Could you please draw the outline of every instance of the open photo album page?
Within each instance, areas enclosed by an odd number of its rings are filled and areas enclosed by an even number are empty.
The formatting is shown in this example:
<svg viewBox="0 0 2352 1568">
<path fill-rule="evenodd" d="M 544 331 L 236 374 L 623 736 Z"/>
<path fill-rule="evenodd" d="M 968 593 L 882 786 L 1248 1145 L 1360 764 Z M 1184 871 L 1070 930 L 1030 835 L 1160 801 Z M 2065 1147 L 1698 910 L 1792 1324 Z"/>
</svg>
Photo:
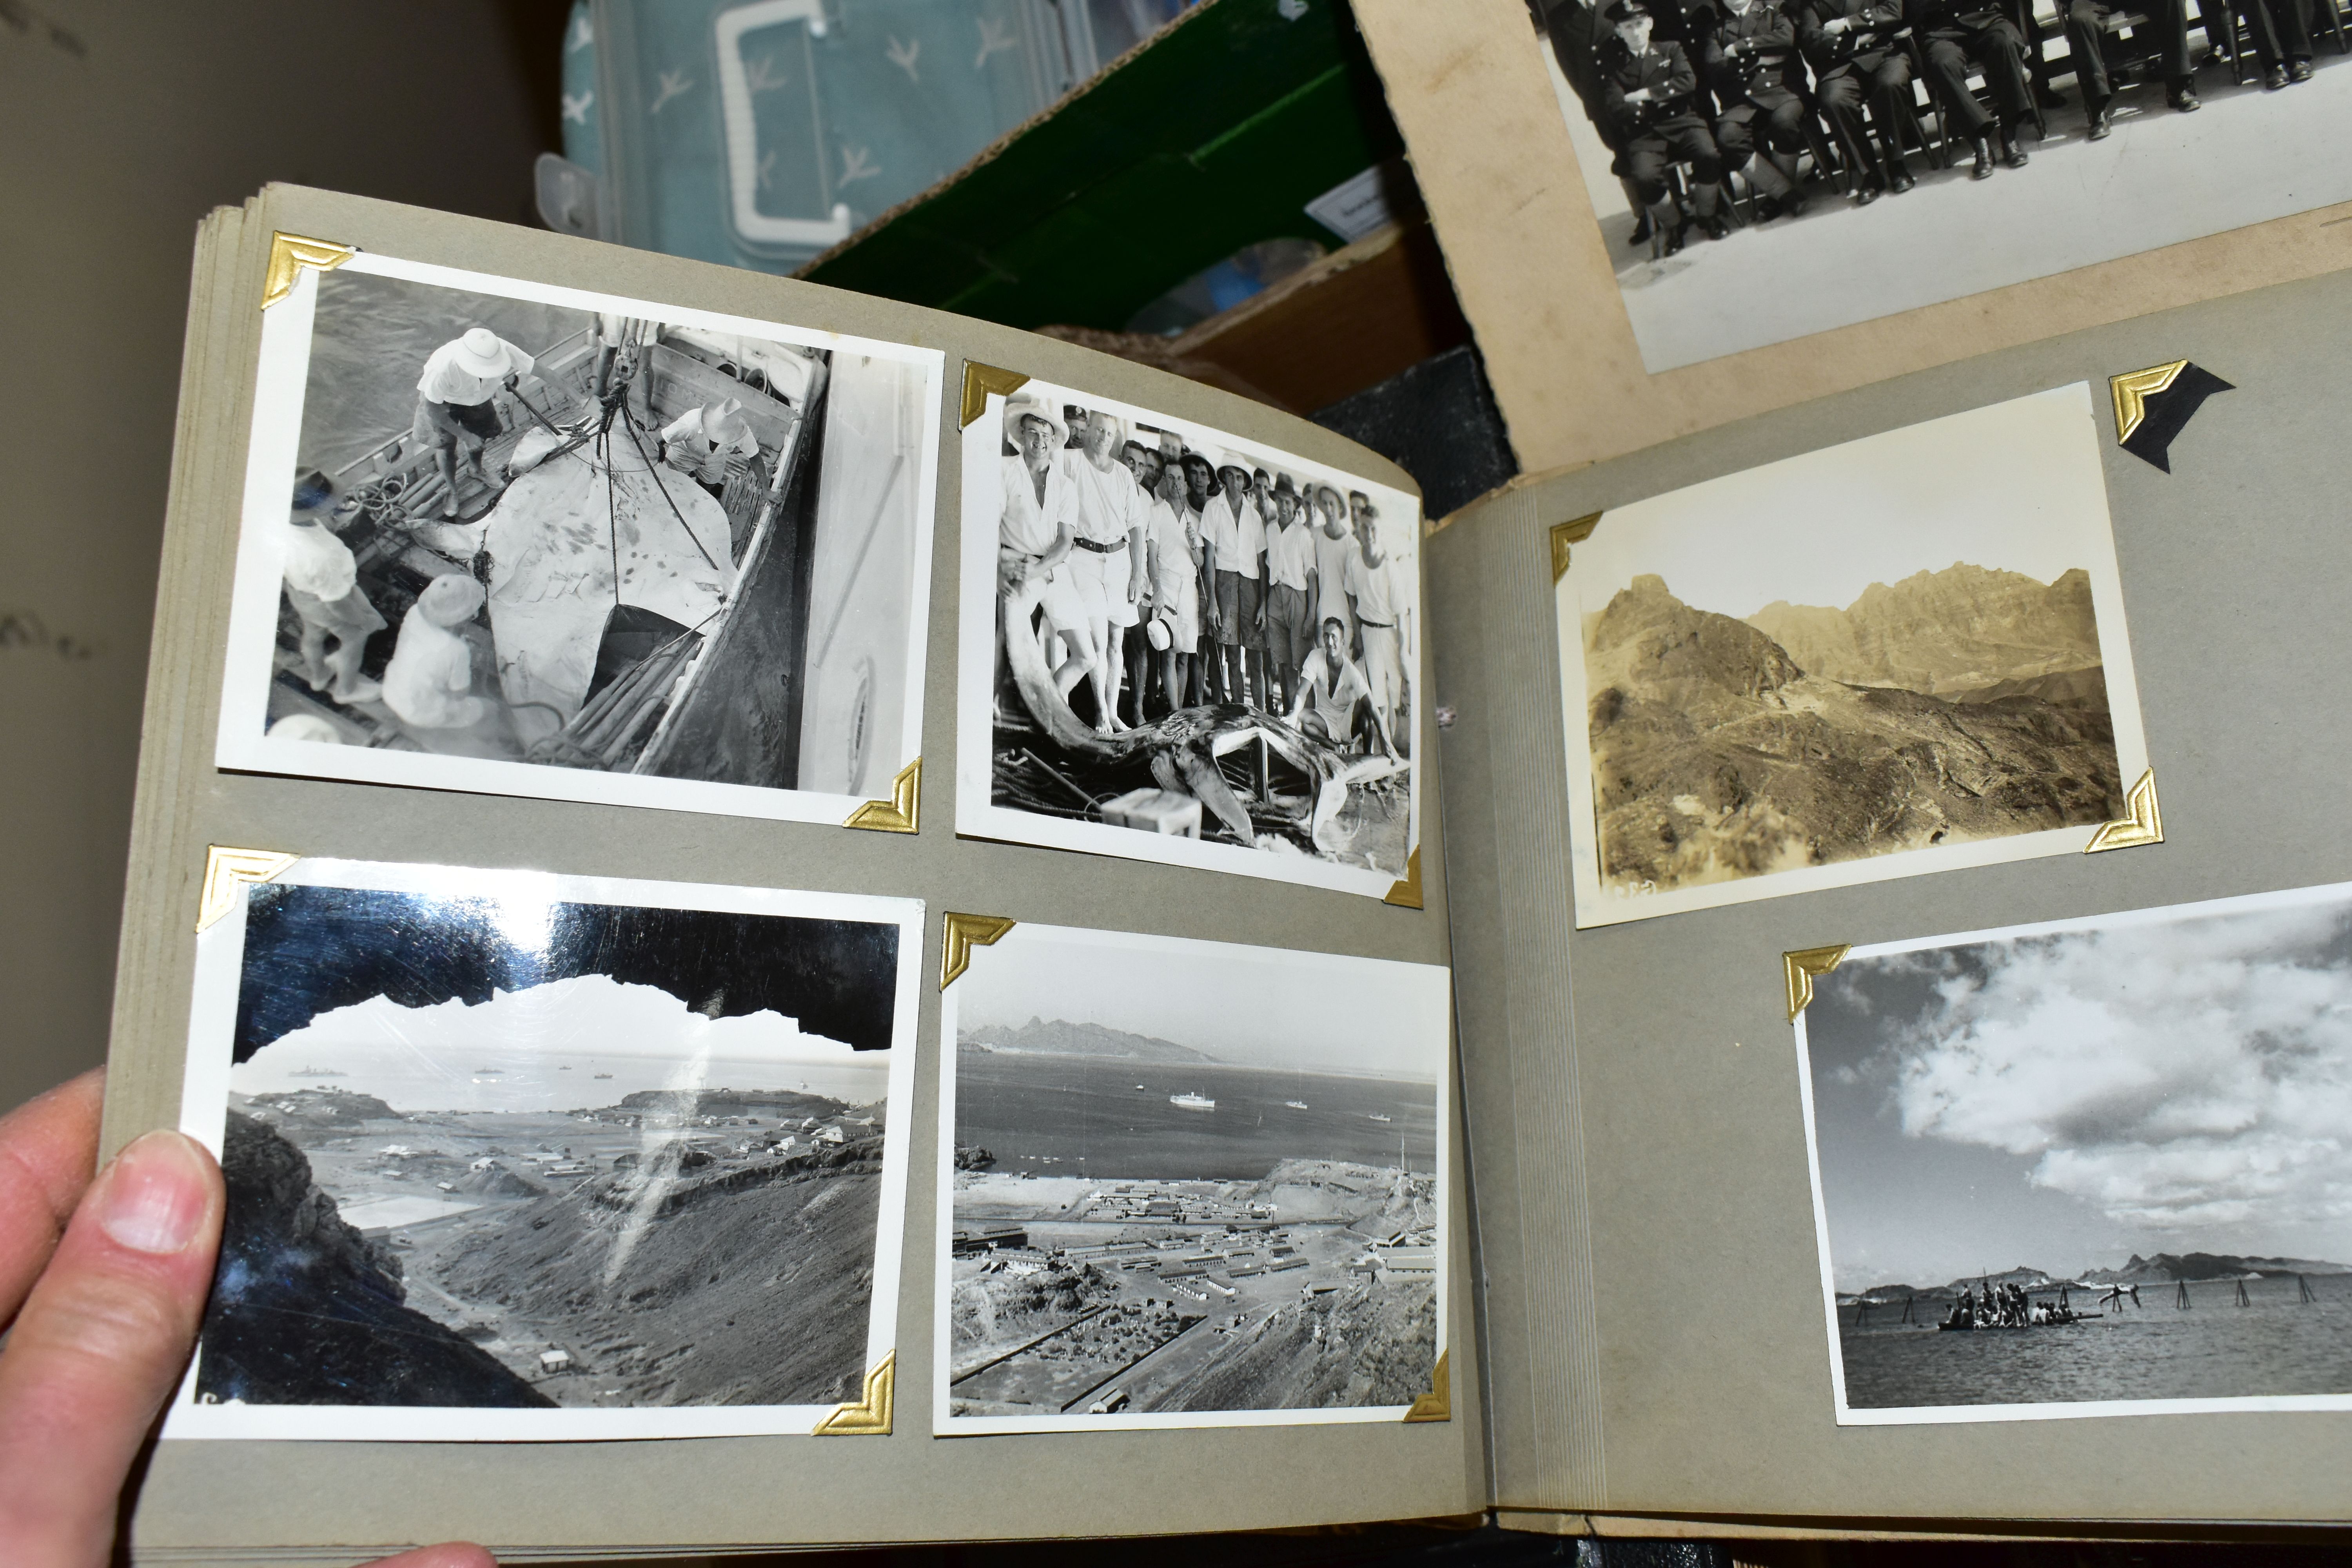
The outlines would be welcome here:
<svg viewBox="0 0 2352 1568">
<path fill-rule="evenodd" d="M 1403 1420 L 1445 1375 L 1449 1005 L 1446 971 L 1436 966 L 1023 923 L 980 948 L 943 994 L 935 1430 L 948 1434 Z"/>
<path fill-rule="evenodd" d="M 962 431 L 962 537 L 957 830 L 966 835 L 1255 876 L 1381 898 L 1408 877 L 1420 830 L 1422 716 L 1418 502 L 1412 495 L 1245 438 L 1076 389 L 1031 381 L 988 405 Z"/>
<path fill-rule="evenodd" d="M 805 1433 L 864 1395 L 867 1376 L 892 1353 L 905 1192 L 921 905 L 916 900 L 310 858 L 255 886 L 200 936 L 181 1127 L 219 1155 L 230 1194 L 224 1241 L 195 1360 L 165 1427 L 173 1437 L 520 1441 Z"/>
<path fill-rule="evenodd" d="M 940 352 L 359 253 L 329 270 L 299 268 L 292 292 L 265 310 L 216 762 L 226 768 L 838 824 L 866 800 L 890 796 L 894 777 L 918 755 L 942 357 Z"/>
</svg>

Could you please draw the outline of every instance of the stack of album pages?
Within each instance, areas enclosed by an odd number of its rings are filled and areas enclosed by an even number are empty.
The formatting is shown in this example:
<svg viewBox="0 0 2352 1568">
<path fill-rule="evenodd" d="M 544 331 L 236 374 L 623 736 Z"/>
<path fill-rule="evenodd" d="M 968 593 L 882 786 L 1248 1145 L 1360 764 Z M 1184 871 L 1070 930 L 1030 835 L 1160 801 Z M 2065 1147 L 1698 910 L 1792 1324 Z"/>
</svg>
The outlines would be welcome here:
<svg viewBox="0 0 2352 1568">
<path fill-rule="evenodd" d="M 1405 474 L 1328 431 L 1217 391 L 1025 332 L 787 280 L 284 185 L 207 220 L 198 244 L 117 998 L 106 1142 L 175 1125 L 219 1152 L 232 1199 L 213 1301 L 130 1518 L 135 1560 L 334 1562 L 421 1539 L 476 1538 L 514 1562 L 864 1542 L 1174 1533 L 1481 1513 L 1549 1530 L 2070 1529 L 2340 1517 L 2352 1372 L 2352 856 L 2329 823 L 2352 751 L 2347 557 L 2333 473 L 2352 278 L 2316 275 L 2124 320 L 2105 294 L 2053 294 L 2019 342 L 1985 322 L 1924 347 L 1917 312 L 1836 341 L 1803 375 L 1669 380 L 1574 347 L 1616 304 L 1589 290 L 1527 319 L 1555 352 L 1544 388 L 1497 381 L 1521 451 L 1586 463 L 1427 523 Z M 2302 267 L 2317 238 L 2249 267 Z"/>
</svg>

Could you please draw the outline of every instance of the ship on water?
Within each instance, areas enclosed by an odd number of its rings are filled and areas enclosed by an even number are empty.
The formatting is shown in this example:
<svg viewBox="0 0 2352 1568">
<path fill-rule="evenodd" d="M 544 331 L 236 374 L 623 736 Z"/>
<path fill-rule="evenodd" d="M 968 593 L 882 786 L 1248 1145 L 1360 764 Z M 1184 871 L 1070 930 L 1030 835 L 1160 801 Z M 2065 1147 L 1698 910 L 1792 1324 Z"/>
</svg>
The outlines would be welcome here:
<svg viewBox="0 0 2352 1568">
<path fill-rule="evenodd" d="M 1308 1109 L 1307 1102 L 1296 1100 L 1290 1100 L 1284 1102 L 1287 1108 L 1304 1110 Z"/>
<path fill-rule="evenodd" d="M 1170 1104 L 1183 1109 L 1207 1111 L 1214 1110 L 1216 1102 L 1213 1099 L 1205 1097 L 1196 1092 L 1188 1092 L 1170 1096 Z"/>
<path fill-rule="evenodd" d="M 1386 1123 L 1391 1122 L 1393 1119 L 1388 1115 L 1381 1113 L 1371 1113 L 1369 1119 L 1374 1121 Z"/>
<path fill-rule="evenodd" d="M 310 1066 L 306 1066 L 287 1075 L 298 1079 L 331 1079 L 348 1077 L 347 1073 L 338 1069 L 322 1068 Z"/>
</svg>

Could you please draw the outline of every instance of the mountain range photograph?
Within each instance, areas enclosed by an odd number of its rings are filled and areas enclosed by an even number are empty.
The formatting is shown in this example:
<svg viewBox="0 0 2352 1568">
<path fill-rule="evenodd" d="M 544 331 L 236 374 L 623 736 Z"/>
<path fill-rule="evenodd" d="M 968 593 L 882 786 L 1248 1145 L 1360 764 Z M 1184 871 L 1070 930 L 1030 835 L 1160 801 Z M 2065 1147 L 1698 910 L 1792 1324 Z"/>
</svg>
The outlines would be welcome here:
<svg viewBox="0 0 2352 1568">
<path fill-rule="evenodd" d="M 1580 924 L 1600 923 L 1957 865 L 2080 849 L 2081 842 L 2000 843 L 2116 820 L 2146 763 L 2090 391 L 2079 384 L 1902 428 L 1671 491 L 1603 512 L 1563 560 L 1558 596 L 1571 797 L 1591 831 L 1576 848 Z"/>
<path fill-rule="evenodd" d="M 1927 847 L 2103 822 L 2123 814 L 2123 792 L 2086 572 L 2071 568 L 2052 582 L 1958 562 L 1888 584 L 1874 583 L 1844 609 L 1775 601 L 1741 620 L 1690 606 L 1657 574 L 1641 574 L 1587 621 L 1588 718 L 1603 882 L 1658 890 Z"/>
</svg>

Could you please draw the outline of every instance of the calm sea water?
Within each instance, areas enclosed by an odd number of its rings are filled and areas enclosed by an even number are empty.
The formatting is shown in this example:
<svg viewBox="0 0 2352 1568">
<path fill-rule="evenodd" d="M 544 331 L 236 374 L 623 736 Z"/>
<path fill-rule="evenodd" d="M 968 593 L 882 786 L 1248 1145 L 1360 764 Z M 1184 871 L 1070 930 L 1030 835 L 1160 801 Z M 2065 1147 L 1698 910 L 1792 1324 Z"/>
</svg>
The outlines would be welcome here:
<svg viewBox="0 0 2352 1568">
<path fill-rule="evenodd" d="M 307 1089 L 347 1090 L 376 1096 L 397 1111 L 540 1112 L 612 1107 L 631 1092 L 688 1088 L 803 1090 L 862 1105 L 887 1095 L 888 1053 L 871 1053 L 871 1061 L 807 1066 L 710 1058 L 695 1072 L 679 1054 L 655 1056 L 474 1048 L 458 1057 L 445 1053 L 348 1052 L 316 1044 L 280 1042 L 232 1069 L 231 1087 L 238 1094 L 259 1096 Z M 314 1068 L 335 1076 L 311 1077 Z"/>
<path fill-rule="evenodd" d="M 955 1142 L 991 1150 L 1001 1170 L 1109 1178 L 1259 1179 L 1286 1159 L 1325 1159 L 1394 1167 L 1401 1156 L 1417 1172 L 1435 1168 L 1435 1086 L 1405 1080 L 1223 1065 L 1146 1064 L 1076 1057 L 992 1053 L 965 1048 L 958 1054 Z M 1169 1102 L 1178 1093 L 1199 1093 L 1217 1101 L 1211 1112 L 1181 1109 Z"/>
<path fill-rule="evenodd" d="M 2082 1324 L 2013 1331 L 1942 1332 L 1893 1324 L 1900 1308 L 1873 1308 L 1870 1325 L 1856 1331 L 1851 1306 L 1838 1310 L 1849 1405 L 1855 1408 L 2352 1394 L 2352 1276 L 2306 1276 L 2317 1301 L 2303 1304 L 2294 1278 L 2245 1281 L 2250 1306 L 2237 1307 L 2233 1281 L 2191 1282 L 2189 1310 L 2179 1310 L 2172 1284 L 2141 1285 L 2142 1310 L 2129 1308 Z"/>
<path fill-rule="evenodd" d="M 588 312 L 363 274 L 337 271 L 321 276 L 298 463 L 332 472 L 411 426 L 424 363 L 433 351 L 476 325 L 483 325 L 533 354 L 593 322 Z"/>
</svg>

